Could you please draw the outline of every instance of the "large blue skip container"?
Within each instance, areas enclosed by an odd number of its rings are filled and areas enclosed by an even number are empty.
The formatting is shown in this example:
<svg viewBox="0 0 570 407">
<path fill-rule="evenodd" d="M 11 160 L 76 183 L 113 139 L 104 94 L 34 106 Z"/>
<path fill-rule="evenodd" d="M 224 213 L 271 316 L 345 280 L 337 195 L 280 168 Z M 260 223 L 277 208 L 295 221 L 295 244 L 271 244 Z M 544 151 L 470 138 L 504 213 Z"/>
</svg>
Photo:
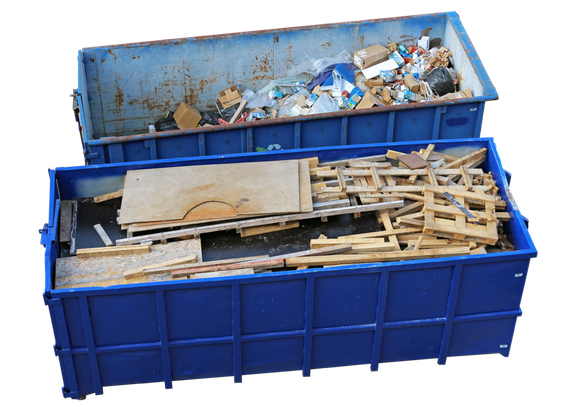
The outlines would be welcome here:
<svg viewBox="0 0 570 407">
<path fill-rule="evenodd" d="M 434 259 L 355 265 L 210 279 L 171 281 L 93 288 L 55 289 L 55 265 L 60 249 L 58 241 L 60 201 L 74 198 L 91 197 L 114 191 L 128 170 L 172 166 L 281 160 L 318 156 L 322 162 L 387 153 L 387 149 L 409 152 L 425 147 L 426 143 L 395 143 L 316 148 L 259 154 L 253 153 L 54 169 L 50 171 L 49 221 L 42 231 L 42 242 L 45 246 L 45 303 L 49 309 L 55 337 L 55 350 L 62 372 L 64 397 L 80 398 L 92 393 L 101 394 L 106 386 L 163 381 L 168 389 L 177 380 L 225 376 L 233 376 L 238 383 L 248 374 L 298 370 L 308 377 L 312 369 L 363 364 L 377 371 L 379 363 L 432 358 L 443 365 L 448 357 L 495 353 L 508 357 L 517 319 L 522 313 L 520 305 L 530 260 L 537 255 L 524 219 L 510 193 L 508 182 L 492 139 L 479 138 L 435 142 L 437 152 L 454 148 L 489 149 L 483 170 L 492 172 L 511 218 L 504 228 L 515 251 Z"/>
<path fill-rule="evenodd" d="M 79 125 L 86 164 L 100 164 L 198 156 L 243 153 L 277 144 L 284 150 L 317 147 L 374 143 L 480 137 L 485 101 L 499 98 L 456 12 L 434 14 L 211 36 L 88 48 L 78 51 L 78 87 L 74 92 L 75 99 L 74 108 Z M 474 97 L 458 100 L 410 104 L 322 114 L 148 134 L 148 126 L 185 101 L 200 110 L 215 110 L 214 103 L 220 91 L 239 84 L 258 91 L 274 79 L 281 79 L 302 66 L 307 58 L 334 57 L 344 50 L 350 53 L 378 43 L 385 45 L 393 41 L 407 45 L 415 44 L 422 33 L 430 35 L 433 45 L 443 45 L 452 51 L 454 66 L 458 76 L 460 90 L 470 89 Z"/>
</svg>

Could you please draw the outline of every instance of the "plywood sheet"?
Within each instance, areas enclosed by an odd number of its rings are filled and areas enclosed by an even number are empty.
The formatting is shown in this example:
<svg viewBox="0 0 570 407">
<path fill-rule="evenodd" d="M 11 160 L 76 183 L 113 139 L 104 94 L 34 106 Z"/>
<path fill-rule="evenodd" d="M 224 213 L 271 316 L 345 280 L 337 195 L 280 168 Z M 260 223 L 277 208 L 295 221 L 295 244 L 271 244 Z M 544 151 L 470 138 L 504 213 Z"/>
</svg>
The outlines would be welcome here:
<svg viewBox="0 0 570 407">
<path fill-rule="evenodd" d="M 313 206 L 311 190 L 310 167 L 309 161 L 298 160 L 299 167 L 300 205 L 300 212 L 310 212 L 313 210 Z"/>
<path fill-rule="evenodd" d="M 211 165 L 205 166 L 193 166 L 130 171 L 127 173 L 119 223 L 127 224 L 140 222 L 213 219 L 255 214 L 294 213 L 300 211 L 299 163 L 296 159 L 286 161 Z"/>
</svg>

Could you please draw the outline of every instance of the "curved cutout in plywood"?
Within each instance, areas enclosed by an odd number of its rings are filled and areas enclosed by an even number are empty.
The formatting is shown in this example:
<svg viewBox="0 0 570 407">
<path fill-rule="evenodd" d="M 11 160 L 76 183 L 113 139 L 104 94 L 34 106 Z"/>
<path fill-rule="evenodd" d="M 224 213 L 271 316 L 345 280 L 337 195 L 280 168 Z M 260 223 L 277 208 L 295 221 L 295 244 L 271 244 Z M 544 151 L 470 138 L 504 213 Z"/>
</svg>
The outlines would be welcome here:
<svg viewBox="0 0 570 407">
<path fill-rule="evenodd" d="M 208 201 L 200 204 L 194 207 L 188 211 L 184 218 L 184 221 L 191 221 L 209 219 L 226 218 L 233 217 L 237 216 L 237 212 L 235 208 L 231 205 L 225 202 L 221 201 Z"/>
</svg>

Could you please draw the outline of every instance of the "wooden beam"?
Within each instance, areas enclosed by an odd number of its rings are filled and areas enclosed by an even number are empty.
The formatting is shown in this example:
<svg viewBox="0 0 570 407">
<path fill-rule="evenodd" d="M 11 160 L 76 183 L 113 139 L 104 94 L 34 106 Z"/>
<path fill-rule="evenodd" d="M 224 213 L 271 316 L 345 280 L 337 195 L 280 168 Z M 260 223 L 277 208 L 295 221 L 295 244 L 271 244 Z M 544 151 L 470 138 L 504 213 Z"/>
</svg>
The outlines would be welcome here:
<svg viewBox="0 0 570 407">
<path fill-rule="evenodd" d="M 258 235 L 286 230 L 300 227 L 298 221 L 292 221 L 294 222 L 289 222 L 284 225 L 283 226 L 279 224 L 262 226 L 251 227 L 242 229 L 241 234 L 240 232 L 241 237 L 246 237 Z"/>
<path fill-rule="evenodd" d="M 208 272 L 192 275 L 190 277 L 191 279 L 210 278 L 221 277 L 225 277 L 239 275 L 247 275 L 254 274 L 254 268 L 246 268 L 244 269 L 231 270 L 221 271 Z"/>
<path fill-rule="evenodd" d="M 77 257 L 81 258 L 88 257 L 115 256 L 113 255 L 125 255 L 147 253 L 150 251 L 150 245 L 146 244 L 142 244 L 138 245 L 134 245 L 126 247 L 113 247 L 97 248 L 77 249 Z"/>
</svg>

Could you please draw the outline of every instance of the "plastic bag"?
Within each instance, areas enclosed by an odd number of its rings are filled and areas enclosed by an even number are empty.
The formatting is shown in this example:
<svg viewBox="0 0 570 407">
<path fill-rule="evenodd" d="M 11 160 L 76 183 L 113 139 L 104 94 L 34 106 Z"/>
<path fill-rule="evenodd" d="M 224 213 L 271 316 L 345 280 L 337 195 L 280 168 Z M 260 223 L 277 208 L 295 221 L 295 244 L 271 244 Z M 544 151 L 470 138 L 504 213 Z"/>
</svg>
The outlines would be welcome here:
<svg viewBox="0 0 570 407">
<path fill-rule="evenodd" d="M 157 132 L 172 130 L 179 130 L 178 126 L 176 122 L 173 117 L 173 113 L 172 111 L 168 111 L 165 117 L 162 118 L 157 121 L 156 121 L 154 125 Z"/>
<path fill-rule="evenodd" d="M 449 93 L 455 93 L 455 86 L 452 78 L 447 68 L 436 68 L 428 74 L 424 74 L 424 79 L 430 86 L 433 91 L 439 96 L 443 96 Z"/>
<path fill-rule="evenodd" d="M 199 123 L 200 126 L 203 126 L 205 124 L 215 125 L 219 125 L 218 118 L 221 118 L 220 114 L 216 111 L 206 111 L 201 113 L 202 118 L 201 119 Z"/>
<path fill-rule="evenodd" d="M 319 114 L 320 113 L 325 113 L 338 111 L 340 109 L 337 103 L 334 99 L 330 97 L 328 93 L 323 93 L 317 100 L 312 107 L 313 107 L 315 113 Z"/>
<path fill-rule="evenodd" d="M 344 49 L 341 53 L 334 57 L 329 57 L 321 58 L 316 60 L 312 60 L 312 66 L 308 72 L 314 76 L 315 76 L 326 68 L 330 65 L 344 63 L 352 63 L 352 55 Z"/>
</svg>

